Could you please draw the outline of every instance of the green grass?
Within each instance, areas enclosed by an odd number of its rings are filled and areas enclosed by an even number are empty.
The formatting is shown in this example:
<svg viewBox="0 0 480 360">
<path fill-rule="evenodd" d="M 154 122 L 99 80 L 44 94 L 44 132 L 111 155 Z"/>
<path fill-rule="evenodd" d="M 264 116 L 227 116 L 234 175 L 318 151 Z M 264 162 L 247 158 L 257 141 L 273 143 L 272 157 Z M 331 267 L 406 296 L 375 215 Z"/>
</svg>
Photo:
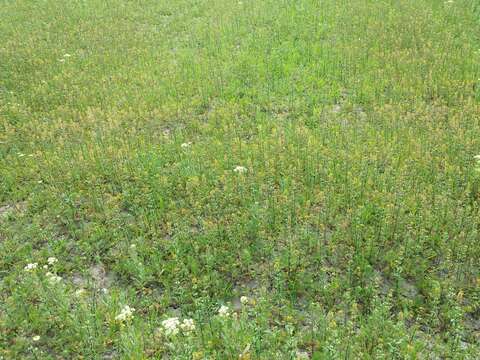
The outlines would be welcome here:
<svg viewBox="0 0 480 360">
<path fill-rule="evenodd" d="M 284 0 L 64 1 L 0 1 L 0 359 L 476 359 L 480 351 L 480 176 L 474 156 L 480 153 L 480 7 L 475 0 L 440 1 L 436 0 Z M 161 322 L 172 317 L 194 320 L 195 330 L 168 334 Z M 115 320 L 125 305 L 135 308 L 133 316 Z M 222 304 L 229 307 L 228 317 L 217 314 Z M 49 256 L 59 259 L 45 270 Z M 31 272 L 23 269 L 30 263 L 39 263 Z M 238 165 L 248 169 L 243 173 L 233 171 Z M 247 295 L 249 302 L 242 305 L 239 297 Z"/>
</svg>

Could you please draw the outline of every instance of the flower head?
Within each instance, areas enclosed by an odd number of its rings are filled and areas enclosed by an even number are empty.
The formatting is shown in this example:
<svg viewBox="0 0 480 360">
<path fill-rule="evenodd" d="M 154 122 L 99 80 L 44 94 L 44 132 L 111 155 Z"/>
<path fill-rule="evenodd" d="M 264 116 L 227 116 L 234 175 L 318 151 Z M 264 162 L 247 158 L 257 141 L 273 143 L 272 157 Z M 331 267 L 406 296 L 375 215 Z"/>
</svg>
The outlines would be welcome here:
<svg viewBox="0 0 480 360">
<path fill-rule="evenodd" d="M 310 358 L 308 353 L 304 351 L 297 351 L 296 354 L 296 359 L 299 360 L 305 360 Z"/>
<path fill-rule="evenodd" d="M 179 328 L 180 323 L 179 319 L 176 317 L 172 317 L 162 321 L 162 326 L 167 336 L 174 335 L 176 335 L 179 331 L 178 326 Z"/>
<path fill-rule="evenodd" d="M 114 319 L 120 322 L 131 320 L 133 318 L 133 314 L 135 311 L 135 309 L 127 305 L 125 305 L 122 309 L 120 313 Z"/>
<path fill-rule="evenodd" d="M 54 257 L 50 257 L 47 259 L 47 263 L 50 265 L 52 265 L 57 262 L 58 262 L 58 259 Z"/>
<path fill-rule="evenodd" d="M 24 270 L 28 272 L 32 271 L 36 269 L 38 265 L 38 263 L 34 262 L 36 263 L 28 263 L 24 268 Z"/>
<path fill-rule="evenodd" d="M 195 324 L 193 319 L 184 319 L 182 323 L 180 324 L 180 328 L 181 328 L 183 332 L 191 332 L 195 330 Z"/>
<path fill-rule="evenodd" d="M 246 167 L 242 166 L 236 166 L 233 171 L 237 173 L 244 173 L 248 171 L 248 169 Z"/>
<path fill-rule="evenodd" d="M 228 306 L 223 305 L 219 308 L 218 313 L 218 315 L 221 317 L 228 317 L 229 315 L 229 310 Z"/>
<path fill-rule="evenodd" d="M 243 305 L 247 305 L 249 302 L 249 298 L 246 296 L 241 296 L 240 299 L 241 304 Z"/>
<path fill-rule="evenodd" d="M 48 272 L 45 274 L 50 284 L 55 284 L 59 283 L 62 279 L 61 277 L 56 275 L 57 274 L 53 274 L 50 272 Z"/>
<path fill-rule="evenodd" d="M 182 143 L 181 146 L 183 148 L 187 148 L 191 146 L 192 144 L 192 142 L 185 142 L 187 143 Z"/>
<path fill-rule="evenodd" d="M 34 342 L 38 342 L 39 341 L 41 337 L 38 335 L 36 335 L 32 337 L 32 339 Z"/>
</svg>

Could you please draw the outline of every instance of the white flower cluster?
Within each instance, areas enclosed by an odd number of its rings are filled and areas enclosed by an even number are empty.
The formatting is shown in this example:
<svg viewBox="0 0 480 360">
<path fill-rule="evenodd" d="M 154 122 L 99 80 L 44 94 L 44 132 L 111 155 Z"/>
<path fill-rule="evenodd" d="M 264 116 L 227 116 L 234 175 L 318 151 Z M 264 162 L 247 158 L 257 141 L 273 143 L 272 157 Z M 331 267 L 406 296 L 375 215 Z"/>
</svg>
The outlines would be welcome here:
<svg viewBox="0 0 480 360">
<path fill-rule="evenodd" d="M 62 279 L 61 277 L 57 275 L 50 272 L 48 272 L 45 274 L 50 284 L 54 285 L 55 284 L 59 283 Z"/>
<path fill-rule="evenodd" d="M 164 331 L 167 336 L 174 335 L 176 335 L 179 331 L 178 327 L 180 324 L 180 320 L 176 317 L 172 317 L 162 321 L 162 326 Z"/>
<path fill-rule="evenodd" d="M 59 283 L 62 279 L 61 277 L 55 274 L 48 271 L 45 274 L 45 275 L 49 283 L 53 285 Z M 24 271 L 28 272 L 32 272 L 38 268 L 38 263 L 36 262 L 34 263 L 29 263 L 24 267 Z M 49 257 L 47 260 L 47 264 L 43 265 L 42 268 L 46 270 L 48 270 L 48 266 L 51 265 L 55 264 L 59 260 L 57 258 L 53 257 Z"/>
<path fill-rule="evenodd" d="M 180 326 L 183 332 L 187 333 L 195 330 L 195 324 L 193 319 L 184 319 L 182 323 Z"/>
<path fill-rule="evenodd" d="M 162 329 L 166 336 L 173 336 L 178 334 L 181 328 L 181 331 L 186 334 L 194 331 L 196 327 L 193 319 L 184 319 L 182 323 L 177 317 L 172 317 L 162 321 Z"/>
<path fill-rule="evenodd" d="M 33 263 L 28 263 L 24 268 L 25 271 L 30 272 L 38 268 L 38 263 L 36 262 Z M 47 264 L 43 265 L 42 268 L 44 269 L 48 269 L 48 265 L 52 265 L 59 261 L 58 260 L 58 259 L 54 257 L 49 257 L 47 260 Z"/>
<path fill-rule="evenodd" d="M 308 353 L 309 352 L 301 351 L 296 351 L 296 360 L 306 360 L 310 359 L 310 357 Z"/>
<path fill-rule="evenodd" d="M 122 309 L 121 311 L 115 318 L 116 321 L 122 322 L 130 320 L 133 318 L 133 314 L 135 311 L 135 309 L 134 308 L 127 305 L 125 305 Z"/>
<path fill-rule="evenodd" d="M 218 313 L 218 315 L 221 317 L 228 317 L 230 314 L 229 307 L 224 305 L 223 305 L 219 308 Z"/>
<path fill-rule="evenodd" d="M 187 148 L 191 146 L 192 144 L 192 142 L 185 142 L 187 143 L 182 143 L 181 146 L 183 148 Z"/>
<path fill-rule="evenodd" d="M 249 298 L 246 296 L 241 296 L 240 299 L 241 304 L 245 306 L 248 305 L 249 301 Z"/>
<path fill-rule="evenodd" d="M 236 166 L 233 171 L 237 173 L 241 173 L 240 174 L 247 172 L 249 170 L 246 167 L 242 166 Z"/>
<path fill-rule="evenodd" d="M 38 263 L 34 262 L 36 263 L 28 263 L 24 268 L 25 271 L 30 272 L 34 270 L 38 267 Z"/>
</svg>

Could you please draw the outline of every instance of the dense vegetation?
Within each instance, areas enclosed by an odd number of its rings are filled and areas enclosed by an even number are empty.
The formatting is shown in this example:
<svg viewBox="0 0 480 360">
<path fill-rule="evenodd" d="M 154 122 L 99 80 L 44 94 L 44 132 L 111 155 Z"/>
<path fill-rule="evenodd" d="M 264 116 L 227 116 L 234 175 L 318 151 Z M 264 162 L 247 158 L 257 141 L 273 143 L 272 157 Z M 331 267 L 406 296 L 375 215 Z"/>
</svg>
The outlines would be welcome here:
<svg viewBox="0 0 480 360">
<path fill-rule="evenodd" d="M 9 359 L 395 359 L 475 359 L 480 351 L 480 244 L 479 240 L 480 178 L 475 157 L 480 153 L 480 9 L 477 1 L 399 0 L 282 0 L 66 1 L 0 0 L 0 358 Z"/>
</svg>

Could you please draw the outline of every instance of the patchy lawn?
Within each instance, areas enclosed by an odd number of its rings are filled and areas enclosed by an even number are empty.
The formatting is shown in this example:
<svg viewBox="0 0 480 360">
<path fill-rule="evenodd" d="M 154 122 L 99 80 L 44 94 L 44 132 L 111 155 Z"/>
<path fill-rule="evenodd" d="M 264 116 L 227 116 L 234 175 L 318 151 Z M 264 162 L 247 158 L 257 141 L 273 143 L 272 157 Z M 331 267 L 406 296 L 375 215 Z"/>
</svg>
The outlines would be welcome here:
<svg viewBox="0 0 480 360">
<path fill-rule="evenodd" d="M 480 174 L 475 156 L 480 154 L 480 8 L 476 1 L 271 0 L 73 1 L 3 1 L 0 7 L 0 359 L 476 359 L 480 351 Z"/>
</svg>

